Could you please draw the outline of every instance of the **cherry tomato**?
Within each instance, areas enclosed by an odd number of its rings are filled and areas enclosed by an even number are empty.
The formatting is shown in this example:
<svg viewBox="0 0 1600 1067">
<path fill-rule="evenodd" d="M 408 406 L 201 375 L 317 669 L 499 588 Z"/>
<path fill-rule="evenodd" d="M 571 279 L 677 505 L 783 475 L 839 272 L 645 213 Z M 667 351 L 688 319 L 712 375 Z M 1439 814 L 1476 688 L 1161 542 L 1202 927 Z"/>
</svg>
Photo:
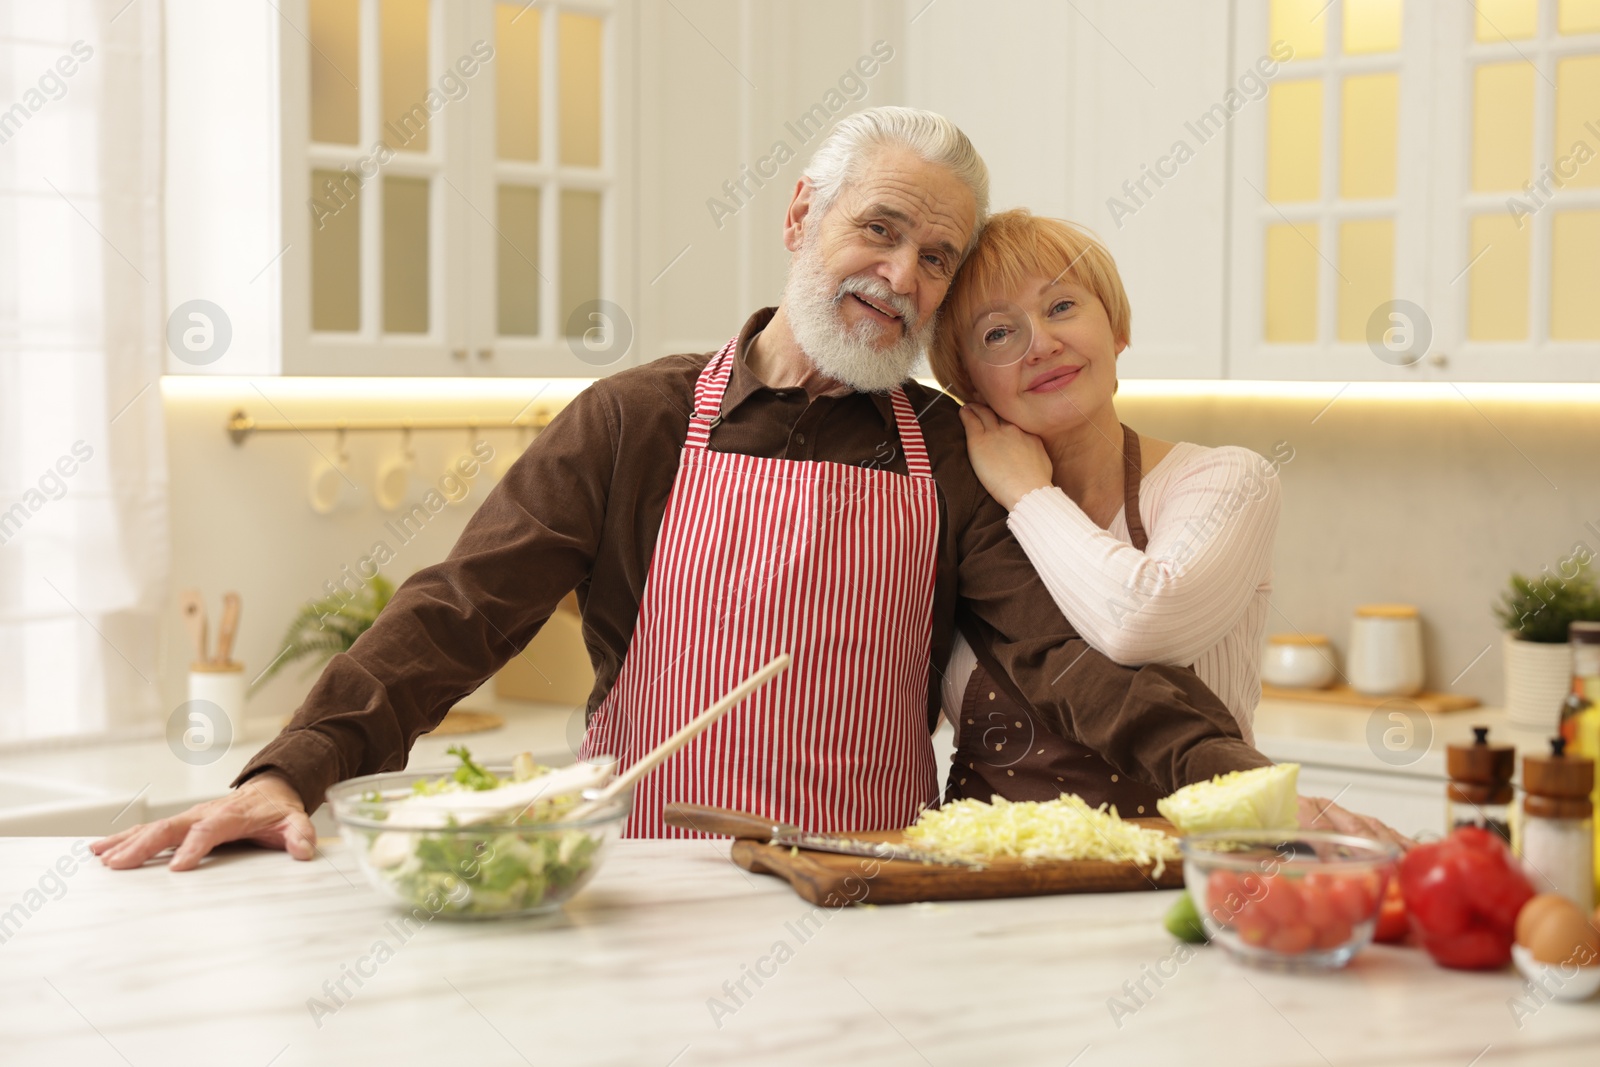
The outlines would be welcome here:
<svg viewBox="0 0 1600 1067">
<path fill-rule="evenodd" d="M 1274 875 L 1264 879 L 1265 893 L 1255 904 L 1274 926 L 1286 927 L 1303 922 L 1299 887 L 1291 880 L 1281 875 Z"/>
<path fill-rule="evenodd" d="M 1381 943 L 1397 943 L 1403 941 L 1409 930 L 1409 918 L 1398 880 L 1391 880 L 1387 884 L 1373 939 Z"/>
<path fill-rule="evenodd" d="M 1317 942 L 1317 932 L 1309 925 L 1301 921 L 1294 921 L 1273 931 L 1264 946 L 1273 951 L 1288 955 L 1295 955 L 1305 952 Z"/>
<path fill-rule="evenodd" d="M 1256 947 L 1265 947 L 1275 931 L 1271 925 L 1262 921 L 1260 916 L 1246 911 L 1234 919 L 1234 928 L 1241 942 Z"/>
<path fill-rule="evenodd" d="M 1355 878 L 1328 875 L 1327 890 L 1332 910 L 1352 926 L 1371 918 L 1375 904 L 1373 897 L 1369 896 L 1369 886 L 1363 881 Z"/>
<path fill-rule="evenodd" d="M 1341 916 L 1334 915 L 1328 923 L 1316 929 L 1315 947 L 1323 950 L 1336 948 L 1348 942 L 1352 936 L 1353 932 L 1352 925 Z"/>
<path fill-rule="evenodd" d="M 1220 923 L 1226 923 L 1234 911 L 1238 910 L 1244 899 L 1239 876 L 1236 872 L 1218 869 L 1212 872 L 1208 878 L 1205 903 L 1206 910 Z"/>
<path fill-rule="evenodd" d="M 1329 888 L 1324 884 L 1312 881 L 1308 878 L 1298 885 L 1302 917 L 1306 923 L 1319 930 L 1327 927 L 1336 920 L 1343 922 L 1347 929 L 1351 924 L 1334 908 Z"/>
</svg>

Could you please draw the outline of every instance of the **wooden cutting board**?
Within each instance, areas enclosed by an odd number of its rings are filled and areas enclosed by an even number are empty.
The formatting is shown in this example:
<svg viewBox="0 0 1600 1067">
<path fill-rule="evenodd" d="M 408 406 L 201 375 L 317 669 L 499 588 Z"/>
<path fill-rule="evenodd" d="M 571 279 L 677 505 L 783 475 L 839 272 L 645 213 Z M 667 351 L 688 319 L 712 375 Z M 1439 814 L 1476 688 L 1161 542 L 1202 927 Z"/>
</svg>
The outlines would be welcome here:
<svg viewBox="0 0 1600 1067">
<path fill-rule="evenodd" d="M 1409 697 L 1378 697 L 1364 696 L 1345 683 L 1337 683 L 1325 689 L 1291 688 L 1274 686 L 1262 683 L 1262 697 L 1268 698 L 1336 704 L 1367 709 L 1380 707 L 1393 702 L 1412 705 L 1428 714 L 1439 714 L 1470 709 L 1480 706 L 1480 701 L 1472 696 L 1424 691 Z"/>
<path fill-rule="evenodd" d="M 1013 860 L 998 861 L 982 869 L 853 856 L 804 850 L 792 853 L 788 847 L 738 839 L 732 843 L 732 860 L 745 870 L 786 879 L 801 898 L 818 905 L 834 907 L 849 903 L 894 904 L 931 901 L 971 900 L 1059 894 L 1183 888 L 1182 861 L 1169 861 L 1160 877 L 1156 877 L 1152 866 L 1106 861 L 1043 861 L 1031 864 Z M 849 834 L 858 840 L 902 842 L 901 830 Z M 1162 818 L 1136 818 L 1128 821 L 1177 835 L 1172 825 Z"/>
</svg>

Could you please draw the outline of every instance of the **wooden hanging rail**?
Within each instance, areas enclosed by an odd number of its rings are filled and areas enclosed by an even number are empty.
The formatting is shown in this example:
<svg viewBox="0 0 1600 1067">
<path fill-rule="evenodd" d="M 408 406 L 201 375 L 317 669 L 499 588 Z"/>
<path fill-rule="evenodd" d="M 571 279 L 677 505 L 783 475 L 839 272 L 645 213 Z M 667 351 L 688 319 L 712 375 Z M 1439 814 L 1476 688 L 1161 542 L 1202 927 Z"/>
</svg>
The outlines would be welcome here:
<svg viewBox="0 0 1600 1067">
<path fill-rule="evenodd" d="M 531 415 L 512 418 L 443 418 L 353 419 L 258 420 L 248 415 L 242 407 L 230 413 L 225 428 L 235 445 L 241 445 L 254 433 L 311 432 L 374 432 L 460 430 L 493 430 L 526 428 L 541 432 L 554 418 L 547 409 L 538 409 Z"/>
</svg>

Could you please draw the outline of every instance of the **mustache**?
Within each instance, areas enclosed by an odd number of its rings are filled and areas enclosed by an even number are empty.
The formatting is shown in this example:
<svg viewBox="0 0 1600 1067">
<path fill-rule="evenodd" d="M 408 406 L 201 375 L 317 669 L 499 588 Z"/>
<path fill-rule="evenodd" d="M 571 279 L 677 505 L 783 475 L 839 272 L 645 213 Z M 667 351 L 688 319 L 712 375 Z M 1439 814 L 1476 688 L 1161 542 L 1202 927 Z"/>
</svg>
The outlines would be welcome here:
<svg viewBox="0 0 1600 1067">
<path fill-rule="evenodd" d="M 841 282 L 835 297 L 835 305 L 841 303 L 846 296 L 856 293 L 869 297 L 878 303 L 892 308 L 900 317 L 908 333 L 915 333 L 920 327 L 915 307 L 907 297 L 897 293 L 880 279 L 864 277 L 851 277 Z"/>
</svg>

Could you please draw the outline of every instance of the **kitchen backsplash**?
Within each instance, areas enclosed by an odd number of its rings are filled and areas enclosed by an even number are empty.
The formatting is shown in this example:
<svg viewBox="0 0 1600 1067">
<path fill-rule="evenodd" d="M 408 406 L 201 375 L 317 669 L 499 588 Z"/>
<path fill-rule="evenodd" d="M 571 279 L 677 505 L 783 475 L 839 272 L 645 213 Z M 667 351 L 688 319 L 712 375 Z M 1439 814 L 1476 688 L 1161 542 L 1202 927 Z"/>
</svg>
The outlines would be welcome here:
<svg viewBox="0 0 1600 1067">
<path fill-rule="evenodd" d="M 1132 383 L 1118 400 L 1123 420 L 1146 434 L 1213 445 L 1240 444 L 1277 459 L 1284 492 L 1269 631 L 1325 632 L 1343 659 L 1353 607 L 1371 601 L 1407 601 L 1421 607 L 1430 688 L 1470 693 L 1496 705 L 1501 701 L 1501 666 L 1492 607 L 1513 568 L 1529 574 L 1556 567 L 1578 541 L 1600 551 L 1600 422 L 1594 402 L 1499 400 L 1479 396 L 1426 400 L 1328 399 L 1339 387 L 1291 396 L 1142 396 Z M 277 654 L 282 630 L 298 607 L 376 568 L 396 582 L 444 556 L 510 456 L 526 442 L 515 430 L 478 433 L 478 454 L 493 453 L 470 480 L 446 467 L 475 443 L 467 430 L 413 432 L 417 495 L 433 489 L 441 506 L 407 525 L 377 505 L 372 487 L 379 468 L 401 450 L 399 432 L 348 434 L 348 485 L 335 512 L 319 516 L 309 504 L 309 481 L 318 462 L 338 456 L 335 433 L 257 435 L 235 448 L 222 429 L 235 407 L 261 418 L 510 417 L 523 410 L 558 409 L 575 387 L 534 382 L 397 382 L 375 399 L 347 383 L 169 379 L 164 390 L 171 471 L 172 591 L 198 586 L 216 613 L 222 591 L 236 589 L 245 601 L 238 651 L 252 677 Z M 251 716 L 282 717 L 293 710 L 312 681 L 297 665 L 272 680 L 251 704 Z M 167 706 L 182 703 L 188 649 L 174 605 L 164 628 Z M 531 650 L 533 663 L 569 661 L 578 644 L 574 626 Z"/>
<path fill-rule="evenodd" d="M 1472 694 L 1495 706 L 1503 700 L 1499 629 L 1491 611 L 1513 570 L 1536 576 L 1547 566 L 1553 575 L 1578 541 L 1600 553 L 1600 408 L 1591 389 L 1569 388 L 1581 401 L 1500 399 L 1448 390 L 1438 399 L 1334 399 L 1340 385 L 1330 382 L 1322 394 L 1296 397 L 1131 397 L 1118 401 L 1123 420 L 1146 434 L 1213 445 L 1240 444 L 1269 456 L 1286 446 L 1293 457 L 1279 466 L 1283 493 L 1269 630 L 1324 633 L 1331 639 L 1343 669 L 1354 608 L 1361 603 L 1395 601 L 1417 604 L 1422 616 L 1428 688 Z"/>
</svg>

